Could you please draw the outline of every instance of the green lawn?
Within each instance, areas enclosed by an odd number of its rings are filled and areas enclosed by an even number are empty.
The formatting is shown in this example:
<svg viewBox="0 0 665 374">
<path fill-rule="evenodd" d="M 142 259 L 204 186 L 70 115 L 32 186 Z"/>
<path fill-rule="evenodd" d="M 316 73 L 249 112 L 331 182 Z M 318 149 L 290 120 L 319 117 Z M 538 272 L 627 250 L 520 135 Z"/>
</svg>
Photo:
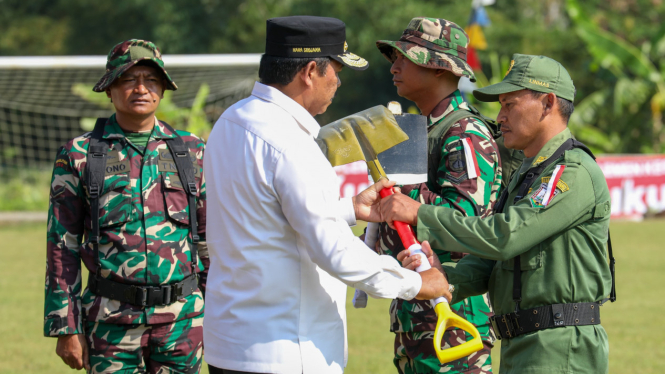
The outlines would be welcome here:
<svg viewBox="0 0 665 374">
<path fill-rule="evenodd" d="M 665 326 L 657 317 L 665 311 L 665 298 L 661 286 L 665 280 L 665 221 L 656 220 L 640 223 L 622 222 L 613 224 L 612 228 L 618 275 L 617 285 L 619 302 L 602 307 L 602 322 L 610 338 L 611 353 L 610 358 L 611 373 L 661 373 L 665 368 Z M 37 374 L 73 372 L 54 354 L 55 339 L 42 337 L 43 286 L 45 262 L 45 224 L 23 224 L 0 226 L 0 242 L 8 245 L 0 253 L 0 314 L 4 323 L 0 324 L 0 373 Z M 348 316 L 349 344 L 349 363 L 346 373 L 396 373 L 391 363 L 393 338 L 389 330 L 388 301 L 371 299 L 367 309 L 354 310 L 349 301 Z"/>
</svg>

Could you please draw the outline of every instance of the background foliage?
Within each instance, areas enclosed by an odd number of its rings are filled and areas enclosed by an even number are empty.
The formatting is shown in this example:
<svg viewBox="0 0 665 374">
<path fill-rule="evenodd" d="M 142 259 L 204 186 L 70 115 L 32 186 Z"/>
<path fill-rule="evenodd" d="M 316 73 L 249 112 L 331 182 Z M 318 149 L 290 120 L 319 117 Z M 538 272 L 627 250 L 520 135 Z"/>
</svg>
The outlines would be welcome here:
<svg viewBox="0 0 665 374">
<path fill-rule="evenodd" d="M 422 15 L 446 18 L 465 27 L 471 10 L 471 1 L 439 0 L 386 0 L 379 2 L 369 0 L 163 0 L 158 2 L 143 0 L 119 0 L 111 2 L 93 2 L 85 0 L 0 0 L 0 55 L 73 55 L 106 54 L 115 43 L 130 38 L 145 38 L 157 43 L 164 53 L 261 53 L 264 47 L 265 20 L 272 17 L 303 14 L 337 17 L 346 22 L 350 49 L 370 61 L 371 68 L 363 73 L 347 70 L 342 73 L 343 85 L 334 103 L 319 121 L 323 123 L 374 105 L 397 99 L 389 71 L 390 66 L 374 47 L 377 39 L 397 39 L 412 17 Z M 506 69 L 493 69 L 492 60 L 507 61 L 513 53 L 543 54 L 562 62 L 571 73 L 578 91 L 576 102 L 579 112 L 570 124 L 577 135 L 598 150 L 609 153 L 660 152 L 665 141 L 661 113 L 665 103 L 665 29 L 665 3 L 661 0 L 497 0 L 496 4 L 487 8 L 492 24 L 484 29 L 489 48 L 479 52 L 484 74 L 490 80 Z"/>
<path fill-rule="evenodd" d="M 471 10 L 471 0 L 382 0 L 194 0 L 117 0 L 112 2 L 81 0 L 0 0 L 0 55 L 105 55 L 116 43 L 131 38 L 141 38 L 155 41 L 163 53 L 180 54 L 218 53 L 260 53 L 264 50 L 265 20 L 272 17 L 306 14 L 336 17 L 346 22 L 349 49 L 370 61 L 370 68 L 362 72 L 346 69 L 341 73 L 342 85 L 333 104 L 318 120 L 325 123 L 371 106 L 398 99 L 406 109 L 413 105 L 397 96 L 391 80 L 390 65 L 375 48 L 378 39 L 398 39 L 411 18 L 422 15 L 445 18 L 466 27 Z M 659 0 L 497 0 L 495 4 L 486 8 L 492 24 L 484 29 L 489 49 L 478 52 L 483 71 L 477 73 L 479 86 L 502 80 L 513 53 L 542 54 L 560 61 L 569 71 L 577 87 L 576 110 L 569 124 L 573 133 L 598 153 L 660 153 L 665 143 L 662 114 L 665 103 L 665 1 Z M 179 127 L 204 132 L 209 128 L 197 103 L 190 109 L 170 105 L 167 97 L 160 107 L 161 115 L 186 124 Z M 33 194 L 32 190 L 19 192 L 6 185 L 0 191 L 0 201 Z M 499 105 L 475 103 L 488 116 L 496 115 Z M 21 181 L 28 177 L 14 174 L 2 184 L 26 186 Z M 23 204 L 28 209 L 37 209 L 44 203 Z M 200 98 L 207 96 L 207 87 L 201 86 Z"/>
</svg>

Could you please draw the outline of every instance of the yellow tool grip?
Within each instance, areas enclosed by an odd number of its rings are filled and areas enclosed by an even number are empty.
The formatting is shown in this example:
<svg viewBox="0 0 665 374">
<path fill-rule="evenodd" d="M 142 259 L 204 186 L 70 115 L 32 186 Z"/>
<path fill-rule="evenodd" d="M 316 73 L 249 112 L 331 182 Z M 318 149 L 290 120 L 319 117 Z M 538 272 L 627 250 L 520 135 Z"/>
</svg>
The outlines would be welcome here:
<svg viewBox="0 0 665 374">
<path fill-rule="evenodd" d="M 437 324 L 434 335 L 434 340 L 435 350 L 437 357 L 442 364 L 465 357 L 482 349 L 483 345 L 479 332 L 472 324 L 456 314 L 451 310 L 448 302 L 440 302 L 434 308 L 438 318 Z M 473 338 L 469 341 L 458 346 L 442 349 L 441 345 L 444 333 L 449 327 L 455 327 L 463 330 L 471 334 Z"/>
</svg>

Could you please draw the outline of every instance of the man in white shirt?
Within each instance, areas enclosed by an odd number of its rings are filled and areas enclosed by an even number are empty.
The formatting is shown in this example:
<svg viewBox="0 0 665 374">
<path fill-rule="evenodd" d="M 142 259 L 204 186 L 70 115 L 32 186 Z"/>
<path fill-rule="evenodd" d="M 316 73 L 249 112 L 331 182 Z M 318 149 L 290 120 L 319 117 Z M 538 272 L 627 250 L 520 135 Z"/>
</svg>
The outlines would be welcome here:
<svg viewBox="0 0 665 374">
<path fill-rule="evenodd" d="M 315 141 L 320 127 L 313 116 L 326 110 L 341 82 L 337 74 L 344 65 L 357 70 L 365 70 L 368 61 L 346 51 L 345 24 L 334 18 L 295 16 L 267 20 L 266 52 L 262 58 L 259 73 L 261 83 L 256 83 L 252 95 L 229 108 L 217 122 L 208 140 L 204 166 L 207 179 L 208 199 L 207 233 L 211 261 L 206 298 L 206 317 L 204 321 L 204 343 L 211 374 L 244 372 L 298 374 L 342 373 L 346 363 L 345 299 L 347 286 L 363 290 L 374 297 L 411 299 L 415 297 L 425 299 L 449 295 L 447 282 L 437 270 L 417 273 L 404 269 L 391 257 L 377 255 L 354 236 L 349 228 L 356 220 L 381 221 L 377 205 L 379 189 L 393 184 L 381 181 L 352 199 L 340 199 L 336 174 Z"/>
</svg>

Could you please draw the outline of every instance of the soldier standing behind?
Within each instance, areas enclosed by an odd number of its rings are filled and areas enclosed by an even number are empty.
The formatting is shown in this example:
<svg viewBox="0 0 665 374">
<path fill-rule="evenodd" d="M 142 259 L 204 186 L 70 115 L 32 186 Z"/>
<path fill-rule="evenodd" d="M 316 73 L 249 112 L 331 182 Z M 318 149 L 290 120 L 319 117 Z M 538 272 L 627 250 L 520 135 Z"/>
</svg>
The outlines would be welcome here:
<svg viewBox="0 0 665 374">
<path fill-rule="evenodd" d="M 44 335 L 58 337 L 56 352 L 70 367 L 95 373 L 128 372 L 160 372 L 199 373 L 202 355 L 203 291 L 209 262 L 205 240 L 205 183 L 202 172 L 204 142 L 189 132 L 175 130 L 154 116 L 165 90 L 178 88 L 164 69 L 159 49 L 151 42 L 132 39 L 116 45 L 108 55 L 106 73 L 92 90 L 107 93 L 117 112 L 109 118 L 98 120 L 94 130 L 71 140 L 59 149 L 54 167 L 51 187 L 47 237 L 47 261 L 45 295 Z M 88 283 L 82 294 L 81 260 L 89 271 Z"/>
<path fill-rule="evenodd" d="M 428 184 L 404 186 L 401 191 L 421 203 L 452 208 L 467 216 L 484 216 L 490 214 L 492 206 L 496 202 L 501 184 L 501 170 L 499 150 L 488 127 L 478 115 L 474 115 L 457 88 L 460 77 L 465 76 L 475 81 L 473 71 L 466 62 L 467 35 L 458 25 L 443 19 L 418 17 L 411 20 L 399 41 L 377 41 L 377 47 L 392 64 L 391 71 L 398 95 L 413 101 L 428 119 Z M 438 317 L 428 301 L 394 299 L 390 307 L 391 329 L 396 335 L 394 362 L 400 373 L 491 373 L 491 354 L 494 338 L 490 331 L 489 318 L 492 314 L 486 295 L 478 295 L 452 305 L 452 310 L 475 325 L 481 334 L 485 349 L 464 358 L 442 365 L 436 357 L 432 340 Z M 395 256 L 404 249 L 396 231 L 384 224 L 380 225 L 380 251 Z M 444 334 L 445 347 L 456 346 L 467 340 L 464 331 L 454 330 Z M 447 252 L 443 247 L 433 248 L 441 262 L 458 261 L 463 254 Z"/>
</svg>

